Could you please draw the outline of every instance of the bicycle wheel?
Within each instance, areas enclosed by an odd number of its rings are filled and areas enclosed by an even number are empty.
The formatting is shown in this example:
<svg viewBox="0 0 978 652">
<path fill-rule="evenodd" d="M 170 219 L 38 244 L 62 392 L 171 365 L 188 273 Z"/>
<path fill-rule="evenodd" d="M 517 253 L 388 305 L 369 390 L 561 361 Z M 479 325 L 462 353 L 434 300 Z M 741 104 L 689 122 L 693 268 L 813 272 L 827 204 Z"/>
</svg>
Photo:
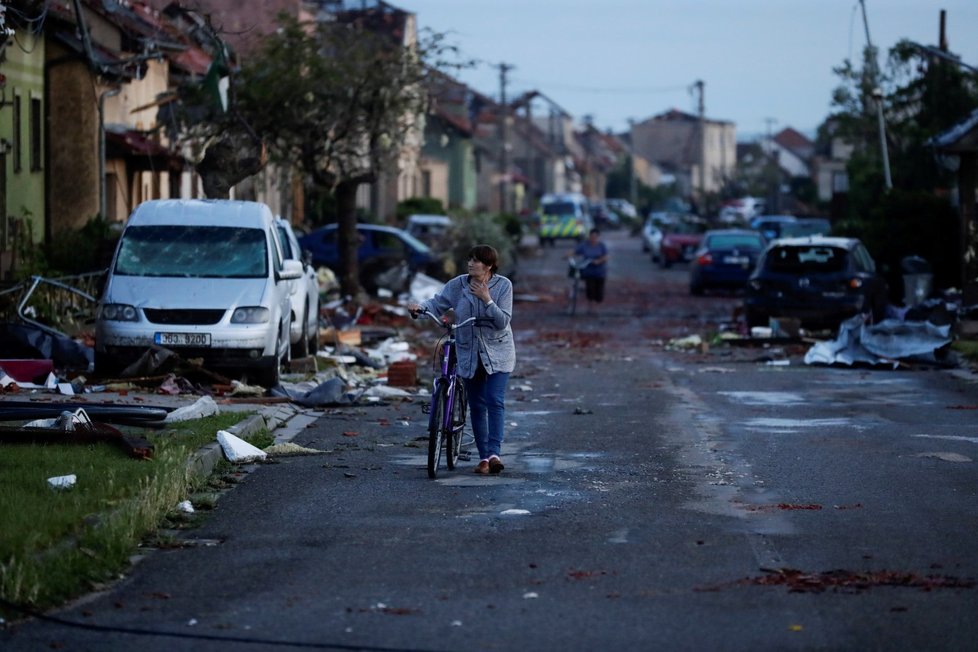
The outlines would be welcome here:
<svg viewBox="0 0 978 652">
<path fill-rule="evenodd" d="M 568 314 L 573 317 L 576 313 L 576 306 L 579 289 L 580 277 L 575 276 L 570 290 L 568 310 Z"/>
<path fill-rule="evenodd" d="M 452 402 L 450 432 L 448 434 L 447 440 L 446 463 L 449 470 L 455 469 L 460 453 L 462 436 L 466 420 L 467 406 L 467 400 L 463 380 L 457 379 L 455 385 Z"/>
<path fill-rule="evenodd" d="M 443 438 L 442 434 L 444 418 L 447 387 L 445 383 L 440 381 L 437 386 L 432 396 L 429 418 L 429 425 L 428 430 L 429 434 L 427 464 L 428 477 L 432 479 L 436 478 L 440 462 L 443 444 Z"/>
</svg>

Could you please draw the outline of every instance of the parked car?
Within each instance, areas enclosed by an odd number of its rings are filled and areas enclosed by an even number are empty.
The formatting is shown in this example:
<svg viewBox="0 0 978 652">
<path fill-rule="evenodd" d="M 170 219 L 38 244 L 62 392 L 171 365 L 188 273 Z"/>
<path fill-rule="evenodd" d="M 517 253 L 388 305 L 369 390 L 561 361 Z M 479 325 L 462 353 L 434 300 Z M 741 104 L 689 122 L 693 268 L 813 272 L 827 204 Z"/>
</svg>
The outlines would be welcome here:
<svg viewBox="0 0 978 652">
<path fill-rule="evenodd" d="M 116 248 L 98 308 L 96 323 L 95 371 L 106 377 L 124 370 L 154 345 L 170 348 L 185 358 L 202 359 L 205 368 L 243 377 L 266 387 L 278 384 L 282 365 L 290 359 L 291 295 L 293 283 L 303 276 L 302 262 L 284 258 L 271 210 L 262 203 L 224 200 L 150 200 L 139 205 L 130 216 Z"/>
<path fill-rule="evenodd" d="M 415 214 L 408 217 L 405 231 L 430 247 L 442 246 L 452 226 L 452 220 L 448 216 L 442 215 Z"/>
<path fill-rule="evenodd" d="M 358 224 L 357 231 L 361 240 L 358 250 L 358 261 L 361 285 L 369 292 L 374 292 L 381 287 L 399 291 L 411 275 L 420 272 L 446 281 L 444 260 L 425 244 L 402 229 L 382 225 Z M 337 224 L 330 224 L 317 229 L 299 239 L 300 245 L 311 252 L 313 265 L 326 267 L 341 273 Z"/>
<path fill-rule="evenodd" d="M 661 254 L 661 245 L 664 234 L 662 227 L 650 216 L 646 221 L 641 232 L 642 246 L 642 251 L 650 254 L 650 256 L 653 262 L 658 262 Z"/>
<path fill-rule="evenodd" d="M 887 300 L 887 285 L 870 254 L 860 240 L 853 238 L 815 236 L 803 238 L 786 238 L 771 243 L 762 255 L 749 279 L 744 303 L 747 320 L 750 326 L 767 325 L 770 317 L 798 318 L 805 327 L 837 327 L 842 321 L 855 315 L 862 314 L 875 321 L 884 319 Z"/>
<path fill-rule="evenodd" d="M 718 216 L 718 221 L 723 224 L 728 224 L 745 225 L 753 218 L 759 214 L 764 212 L 766 205 L 766 201 L 760 198 L 747 196 L 728 201 L 721 209 Z"/>
<path fill-rule="evenodd" d="M 582 242 L 594 225 L 586 198 L 579 193 L 545 194 L 541 199 L 538 237 L 541 244 L 555 246 L 556 240 L 561 239 L 572 239 Z"/>
<path fill-rule="evenodd" d="M 780 233 L 780 237 L 799 237 L 819 235 L 825 236 L 830 235 L 831 229 L 831 224 L 829 220 L 824 218 L 799 217 L 792 221 L 788 221 L 781 224 Z"/>
<path fill-rule="evenodd" d="M 661 254 L 659 260 L 660 267 L 667 268 L 678 262 L 688 262 L 692 260 L 694 253 L 698 248 L 707 229 L 706 223 L 699 218 L 687 217 L 678 221 L 667 229 L 661 243 Z"/>
<path fill-rule="evenodd" d="M 315 269 L 311 263 L 311 255 L 302 251 L 294 231 L 290 223 L 280 217 L 276 217 L 275 222 L 281 248 L 285 259 L 299 261 L 303 266 L 302 278 L 292 281 L 293 287 L 290 295 L 292 312 L 290 338 L 293 357 L 304 357 L 319 352 L 319 331 L 320 297 L 318 278 Z"/>
<path fill-rule="evenodd" d="M 796 223 L 798 219 L 793 216 L 787 215 L 761 215 L 750 220 L 750 228 L 759 231 L 769 242 L 782 237 L 782 231 L 786 225 Z"/>
<path fill-rule="evenodd" d="M 709 231 L 704 235 L 699 249 L 695 252 L 690 269 L 690 294 L 701 295 L 705 290 L 717 288 L 730 289 L 743 289 L 760 255 L 767 243 L 761 234 L 755 231 L 743 229 L 722 229 Z"/>
</svg>

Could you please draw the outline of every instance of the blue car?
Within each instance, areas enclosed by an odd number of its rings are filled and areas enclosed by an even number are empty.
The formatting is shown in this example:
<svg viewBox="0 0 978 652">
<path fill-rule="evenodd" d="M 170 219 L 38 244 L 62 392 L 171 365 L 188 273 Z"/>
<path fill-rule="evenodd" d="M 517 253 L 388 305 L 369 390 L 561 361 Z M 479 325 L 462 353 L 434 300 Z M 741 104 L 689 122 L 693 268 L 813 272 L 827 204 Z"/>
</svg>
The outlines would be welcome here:
<svg viewBox="0 0 978 652">
<path fill-rule="evenodd" d="M 767 243 L 764 237 L 757 231 L 742 229 L 708 230 L 704 235 L 698 250 L 694 253 L 690 269 L 690 294 L 701 295 L 709 288 L 735 289 L 744 289 L 756 263 Z"/>
<path fill-rule="evenodd" d="M 411 273 L 421 272 L 445 281 L 445 262 L 425 244 L 402 229 L 382 225 L 358 224 L 357 229 L 361 241 L 358 251 L 358 263 L 361 273 L 361 283 L 369 289 L 375 276 L 402 265 Z M 300 246 L 311 254 L 313 266 L 324 266 L 340 273 L 340 261 L 337 224 L 331 224 L 319 228 L 300 238 Z"/>
</svg>

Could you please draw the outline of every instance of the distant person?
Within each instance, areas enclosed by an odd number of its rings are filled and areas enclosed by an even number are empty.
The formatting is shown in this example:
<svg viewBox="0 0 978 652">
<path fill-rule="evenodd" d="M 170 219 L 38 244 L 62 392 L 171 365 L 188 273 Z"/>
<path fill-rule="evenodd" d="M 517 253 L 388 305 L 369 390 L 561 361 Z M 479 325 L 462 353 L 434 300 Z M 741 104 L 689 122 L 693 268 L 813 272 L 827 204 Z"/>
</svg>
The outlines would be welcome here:
<svg viewBox="0 0 978 652">
<path fill-rule="evenodd" d="M 607 276 L 607 264 L 609 257 L 607 246 L 601 241 L 599 229 L 593 228 L 589 233 L 588 239 L 578 244 L 572 253 L 568 254 L 568 258 L 577 257 L 586 260 L 590 263 L 581 270 L 581 277 L 585 284 L 585 295 L 588 302 L 588 314 L 594 314 L 596 305 L 602 303 L 604 298 L 605 283 Z"/>
<path fill-rule="evenodd" d="M 448 282 L 438 294 L 421 304 L 409 304 L 408 308 L 414 316 L 425 309 L 439 317 L 452 308 L 458 324 L 473 316 L 478 318 L 472 325 L 458 329 L 456 337 L 459 376 L 463 378 L 470 410 L 472 428 L 480 459 L 474 471 L 478 474 L 497 474 L 505 468 L 500 456 L 505 424 L 505 394 L 509 377 L 515 366 L 515 344 L 510 324 L 513 306 L 513 288 L 510 280 L 498 274 L 498 253 L 492 246 L 480 244 L 470 250 L 467 266 L 468 274 L 458 276 Z"/>
</svg>

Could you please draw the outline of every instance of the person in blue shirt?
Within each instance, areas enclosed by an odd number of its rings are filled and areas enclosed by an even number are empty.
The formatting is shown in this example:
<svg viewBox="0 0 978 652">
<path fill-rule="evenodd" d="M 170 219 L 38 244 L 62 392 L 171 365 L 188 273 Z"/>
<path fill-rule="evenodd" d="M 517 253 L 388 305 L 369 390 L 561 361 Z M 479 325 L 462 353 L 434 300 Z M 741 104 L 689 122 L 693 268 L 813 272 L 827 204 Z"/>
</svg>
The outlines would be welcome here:
<svg viewBox="0 0 978 652">
<path fill-rule="evenodd" d="M 605 282 L 607 277 L 607 264 L 609 257 L 607 245 L 600 240 L 600 231 L 594 227 L 589 233 L 588 239 L 580 243 L 567 258 L 576 257 L 588 260 L 589 264 L 581 270 L 581 277 L 585 283 L 585 295 L 588 302 L 588 314 L 593 314 L 595 306 L 603 301 L 604 297 Z"/>
</svg>

